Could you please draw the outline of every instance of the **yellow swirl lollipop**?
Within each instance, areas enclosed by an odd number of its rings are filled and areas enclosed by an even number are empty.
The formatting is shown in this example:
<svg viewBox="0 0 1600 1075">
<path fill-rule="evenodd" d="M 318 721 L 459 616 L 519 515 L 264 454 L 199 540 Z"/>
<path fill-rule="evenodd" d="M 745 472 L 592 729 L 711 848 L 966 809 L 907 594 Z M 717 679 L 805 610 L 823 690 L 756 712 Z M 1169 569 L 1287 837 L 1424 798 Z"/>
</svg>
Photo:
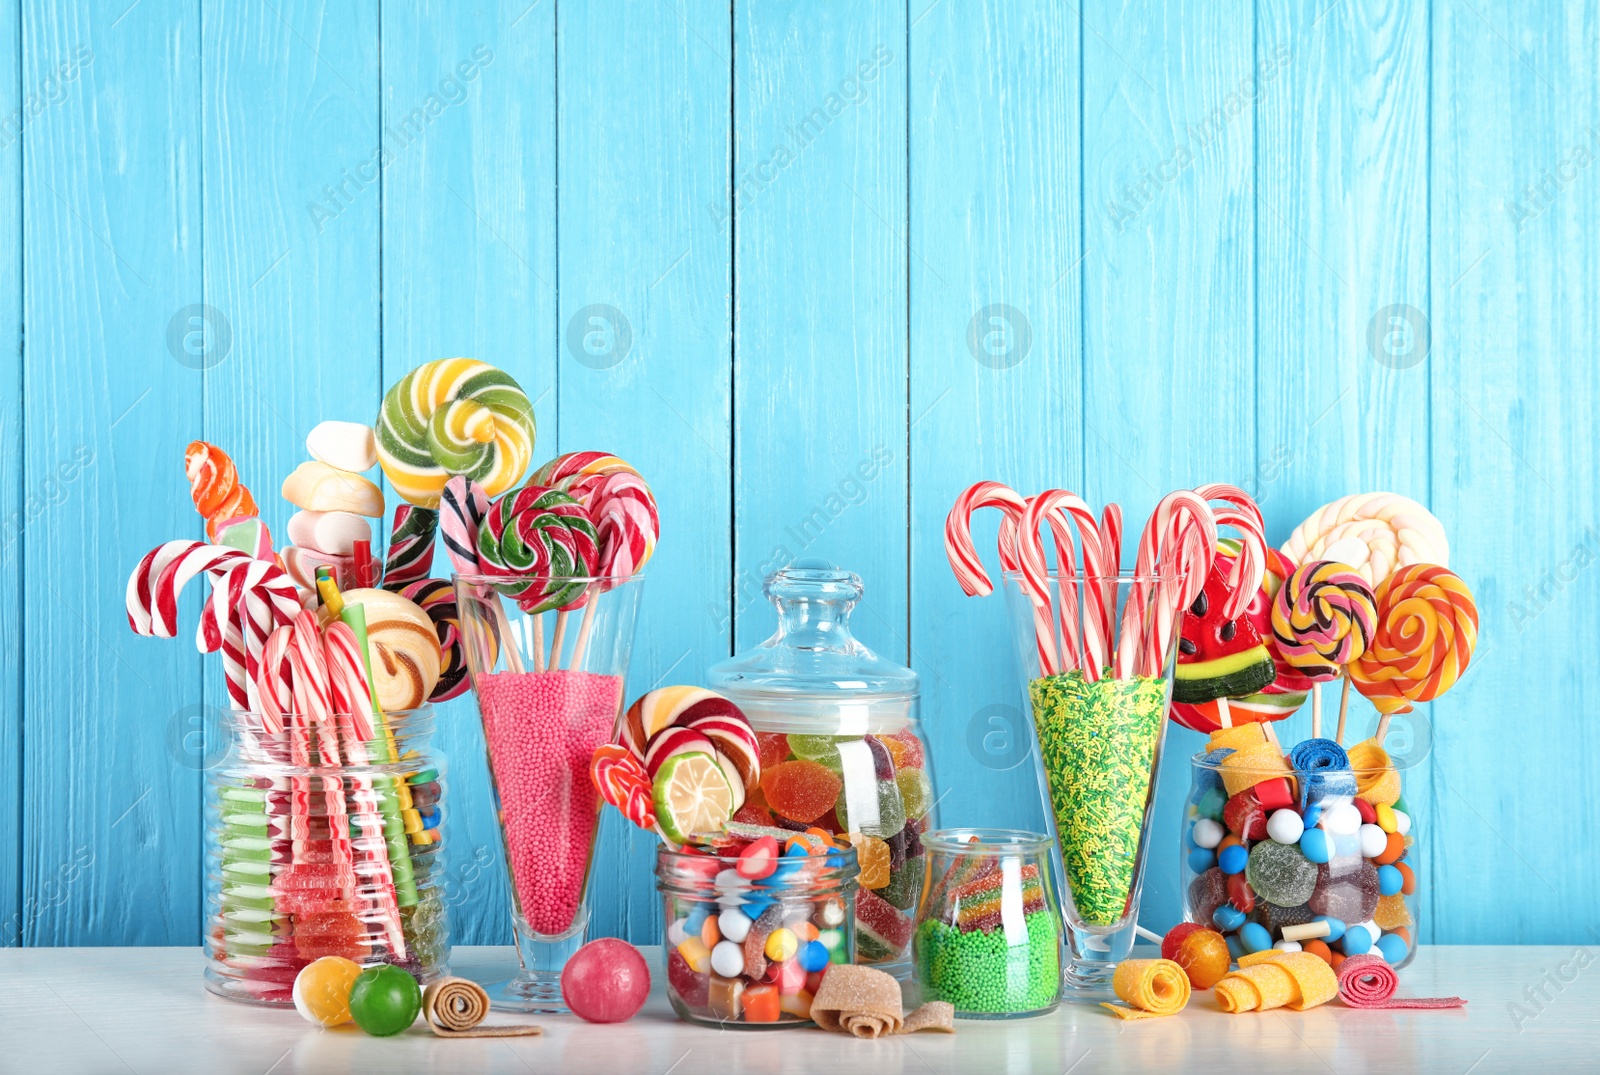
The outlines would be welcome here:
<svg viewBox="0 0 1600 1075">
<path fill-rule="evenodd" d="M 1478 631 L 1478 614 L 1472 594 L 1463 580 L 1445 567 L 1429 564 L 1413 564 L 1399 567 L 1377 590 L 1378 625 L 1370 645 L 1349 669 L 1354 685 L 1384 715 L 1409 712 L 1415 702 L 1431 701 L 1453 686 L 1470 662 Z"/>
</svg>

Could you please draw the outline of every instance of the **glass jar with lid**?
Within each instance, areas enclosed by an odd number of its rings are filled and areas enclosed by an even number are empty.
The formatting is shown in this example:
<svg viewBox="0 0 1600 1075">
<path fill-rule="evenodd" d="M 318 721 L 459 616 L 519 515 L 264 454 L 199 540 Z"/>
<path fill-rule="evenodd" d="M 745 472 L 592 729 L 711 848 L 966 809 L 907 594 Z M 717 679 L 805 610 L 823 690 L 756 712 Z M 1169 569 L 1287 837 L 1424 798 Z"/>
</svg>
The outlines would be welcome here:
<svg viewBox="0 0 1600 1075">
<path fill-rule="evenodd" d="M 926 862 L 920 835 L 934 827 L 935 794 L 929 755 L 918 724 L 919 686 L 915 672 L 876 654 L 852 635 L 849 615 L 865 593 L 861 578 L 829 562 L 806 558 L 781 569 L 767 579 L 763 589 L 778 611 L 777 630 L 765 643 L 708 669 L 708 685 L 734 701 L 747 716 L 761 741 L 761 790 L 748 799 L 738 819 L 800 831 L 815 826 L 846 836 L 857 850 L 859 873 L 856 906 L 856 963 L 875 965 L 905 979 L 912 972 L 909 948 Z"/>
</svg>

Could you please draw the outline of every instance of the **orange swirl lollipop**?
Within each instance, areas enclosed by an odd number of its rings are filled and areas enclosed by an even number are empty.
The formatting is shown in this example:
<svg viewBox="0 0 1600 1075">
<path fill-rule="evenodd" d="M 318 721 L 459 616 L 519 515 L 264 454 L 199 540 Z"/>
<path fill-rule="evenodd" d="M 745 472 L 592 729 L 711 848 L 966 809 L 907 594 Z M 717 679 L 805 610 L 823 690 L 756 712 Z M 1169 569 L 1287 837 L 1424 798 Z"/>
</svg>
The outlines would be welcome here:
<svg viewBox="0 0 1600 1075">
<path fill-rule="evenodd" d="M 237 469 L 231 458 L 219 448 L 206 442 L 197 440 L 188 445 L 185 454 L 186 475 L 191 484 L 191 494 L 197 510 L 207 521 L 207 537 L 215 543 L 218 525 L 233 519 L 259 516 L 259 510 L 249 490 L 240 482 Z"/>
<path fill-rule="evenodd" d="M 1384 716 L 1383 725 L 1391 714 L 1409 712 L 1415 702 L 1431 701 L 1453 686 L 1467 668 L 1477 639 L 1478 613 L 1471 593 L 1464 580 L 1446 568 L 1430 564 L 1409 564 L 1400 567 L 1377 588 L 1377 628 L 1366 651 L 1348 669 L 1355 686 Z"/>
</svg>

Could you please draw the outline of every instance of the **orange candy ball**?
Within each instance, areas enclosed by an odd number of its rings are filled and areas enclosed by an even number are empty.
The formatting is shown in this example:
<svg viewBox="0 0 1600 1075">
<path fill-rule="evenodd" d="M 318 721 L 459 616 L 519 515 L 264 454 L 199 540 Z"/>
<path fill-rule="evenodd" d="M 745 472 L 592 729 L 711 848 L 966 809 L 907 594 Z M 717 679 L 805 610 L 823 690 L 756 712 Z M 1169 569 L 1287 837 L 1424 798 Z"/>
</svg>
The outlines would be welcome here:
<svg viewBox="0 0 1600 1075">
<path fill-rule="evenodd" d="M 1211 929 L 1199 929 L 1190 933 L 1179 943 L 1174 959 L 1184 970 L 1193 987 L 1197 989 L 1208 989 L 1229 972 L 1231 957 L 1225 940 L 1221 934 Z"/>
</svg>

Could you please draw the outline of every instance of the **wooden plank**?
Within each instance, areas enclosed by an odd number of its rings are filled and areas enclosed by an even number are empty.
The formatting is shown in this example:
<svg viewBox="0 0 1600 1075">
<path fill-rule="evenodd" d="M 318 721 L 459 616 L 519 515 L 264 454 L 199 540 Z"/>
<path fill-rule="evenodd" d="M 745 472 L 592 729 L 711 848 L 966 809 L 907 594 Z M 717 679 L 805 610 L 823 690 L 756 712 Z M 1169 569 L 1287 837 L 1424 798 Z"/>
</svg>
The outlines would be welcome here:
<svg viewBox="0 0 1600 1075">
<path fill-rule="evenodd" d="M 1428 136 L 1428 12 L 1424 7 L 1351 2 L 1331 9 L 1265 0 L 1258 8 L 1257 341 L 1260 367 L 1255 400 L 1259 465 L 1248 486 L 1268 516 L 1268 539 L 1280 545 L 1308 514 L 1339 495 L 1388 489 L 1426 502 L 1429 494 L 1427 373 L 1405 327 L 1428 306 L 1428 185 L 1426 145 Z M 1371 734 L 1378 715 L 1359 695 L 1352 694 L 1347 745 Z M 1279 738 L 1290 744 L 1311 735 L 1310 704 L 1280 726 Z M 1425 817 L 1431 800 L 1426 778 L 1407 782 L 1408 804 Z M 1324 685 L 1324 734 L 1332 735 L 1341 690 Z"/>
<path fill-rule="evenodd" d="M 1435 892 L 1432 934 L 1444 943 L 1485 938 L 1522 943 L 1570 943 L 1591 909 L 1600 869 L 1590 856 L 1573 856 L 1543 821 L 1569 804 L 1590 802 L 1598 787 L 1592 760 L 1600 740 L 1586 713 L 1600 680 L 1586 645 L 1600 589 L 1600 537 L 1592 465 L 1600 439 L 1593 411 L 1600 379 L 1591 354 L 1600 324 L 1591 297 L 1600 285 L 1600 255 L 1592 239 L 1600 223 L 1597 61 L 1593 44 L 1600 32 L 1593 7 L 1440 5 L 1434 9 L 1433 82 L 1432 352 L 1426 363 L 1432 395 L 1432 496 L 1453 542 L 1451 565 L 1475 590 L 1482 619 L 1479 655 L 1456 691 L 1435 704 L 1434 794 L 1430 860 Z M 1506 704 L 1527 694 L 1531 673 L 1538 698 L 1507 735 Z M 1515 877 L 1515 889 L 1484 891 L 1484 877 Z"/>
<path fill-rule="evenodd" d="M 185 750 L 187 704 L 197 701 L 200 659 L 191 642 L 200 594 L 186 594 L 178 640 L 130 638 L 123 603 L 128 574 L 146 549 L 197 530 L 181 469 L 184 443 L 200 429 L 201 381 L 188 351 L 169 347 L 169 328 L 179 311 L 200 300 L 199 43 L 196 8 L 133 11 L 27 2 L 21 12 L 22 87 L 48 104 L 23 126 L 21 219 L 24 235 L 23 489 L 43 505 L 24 530 L 22 604 L 28 620 L 23 659 L 22 864 L 21 944 L 171 944 L 197 941 L 199 874 L 199 774 Z M 62 64 L 77 64 L 76 78 L 66 79 Z"/>
<path fill-rule="evenodd" d="M 1044 829 L 1047 815 L 1033 781 L 1032 722 L 1018 674 L 1002 597 L 969 602 L 951 575 L 943 543 L 944 518 L 960 492 L 978 479 L 1002 480 L 1026 496 L 1051 487 L 1082 489 L 1080 272 L 1083 251 L 1079 227 L 1079 27 L 1051 4 L 937 4 L 910 27 L 910 270 L 912 651 L 923 682 L 925 731 L 935 757 L 942 823 Z M 992 572 L 999 570 L 994 550 L 998 512 L 976 519 L 977 544 Z"/>
<path fill-rule="evenodd" d="M 1149 5 L 1094 3 L 1083 5 L 1083 285 L 1086 494 L 1092 502 L 1118 501 L 1126 510 L 1125 551 L 1130 558 L 1146 516 L 1166 491 L 1210 481 L 1244 482 L 1256 469 L 1252 384 L 1255 372 L 1254 311 L 1254 112 L 1240 88 L 1255 69 L 1252 35 L 1231 4 L 1166 2 Z M 1204 743 L 1197 734 L 1172 726 L 1167 737 L 1141 919 L 1151 924 L 1179 921 L 1178 824 L 1189 777 L 1184 759 Z"/>
<path fill-rule="evenodd" d="M 420 363 L 456 355 L 474 356 L 508 370 L 533 400 L 539 425 L 536 462 L 554 453 L 556 444 L 555 54 L 554 5 L 511 0 L 471 8 L 448 4 L 388 5 L 382 23 L 384 139 L 394 156 L 383 172 L 383 384 L 387 387 Z M 445 894 L 457 943 L 506 943 L 510 938 L 504 854 L 494 812 L 480 720 L 470 695 L 440 705 L 436 743 L 449 760 L 449 845 Z M 441 546 L 432 573 L 447 580 L 452 570 Z M 445 104 L 437 117 L 430 117 L 431 99 Z"/>
<path fill-rule="evenodd" d="M 734 14 L 734 185 L 730 221 L 735 237 L 737 353 L 734 392 L 735 648 L 749 647 L 772 634 L 775 617 L 760 595 L 761 578 L 782 564 L 801 557 L 826 558 L 861 576 L 867 591 L 851 622 L 865 644 L 898 662 L 907 660 L 907 397 L 905 11 L 902 4 L 736 3 Z"/>
<path fill-rule="evenodd" d="M 562 5 L 558 13 L 559 159 L 559 450 L 610 450 L 639 468 L 657 495 L 662 529 L 660 544 L 649 564 L 628 686 L 630 696 L 666 682 L 700 682 L 704 668 L 729 653 L 730 505 L 730 239 L 715 210 L 728 199 L 730 75 L 727 8 L 669 3 Z M 656 840 L 607 811 L 598 845 L 591 936 L 618 935 L 646 944 L 659 938 L 659 906 L 651 871 Z"/>
<path fill-rule="evenodd" d="M 0 352 L 17 356 L 3 364 L 0 382 L 0 457 L 7 461 L 0 469 L 0 699 L 0 755 L 11 773 L 22 774 L 22 717 L 24 710 L 22 668 L 24 640 L 23 571 L 23 537 L 29 514 L 25 498 L 22 415 L 25 371 L 22 361 L 22 164 L 21 129 L 28 120 L 22 113 L 21 34 L 7 33 L 0 45 L 0 150 L 0 292 L 7 299 L 0 312 Z M 20 825 L 12 825 L 0 840 L 0 862 L 6 863 L 8 881 L 0 882 L 0 947 L 21 943 L 23 903 L 23 833 Z M 13 817 L 21 818 L 24 790 L 19 777 L 7 791 L 7 802 Z M 0 3 L 0 27 L 20 27 L 20 4 Z"/>
<path fill-rule="evenodd" d="M 203 15 L 205 301 L 231 330 L 231 349 L 206 372 L 205 429 L 208 438 L 233 456 L 280 548 L 287 546 L 286 522 L 295 509 L 279 493 L 282 480 L 306 458 L 305 435 L 324 418 L 372 422 L 379 398 L 379 189 L 370 169 L 378 143 L 378 12 L 375 0 L 324 9 L 316 3 L 267 4 L 245 8 L 206 6 Z M 224 706 L 221 665 L 213 660 L 206 665 L 208 700 Z"/>
</svg>

